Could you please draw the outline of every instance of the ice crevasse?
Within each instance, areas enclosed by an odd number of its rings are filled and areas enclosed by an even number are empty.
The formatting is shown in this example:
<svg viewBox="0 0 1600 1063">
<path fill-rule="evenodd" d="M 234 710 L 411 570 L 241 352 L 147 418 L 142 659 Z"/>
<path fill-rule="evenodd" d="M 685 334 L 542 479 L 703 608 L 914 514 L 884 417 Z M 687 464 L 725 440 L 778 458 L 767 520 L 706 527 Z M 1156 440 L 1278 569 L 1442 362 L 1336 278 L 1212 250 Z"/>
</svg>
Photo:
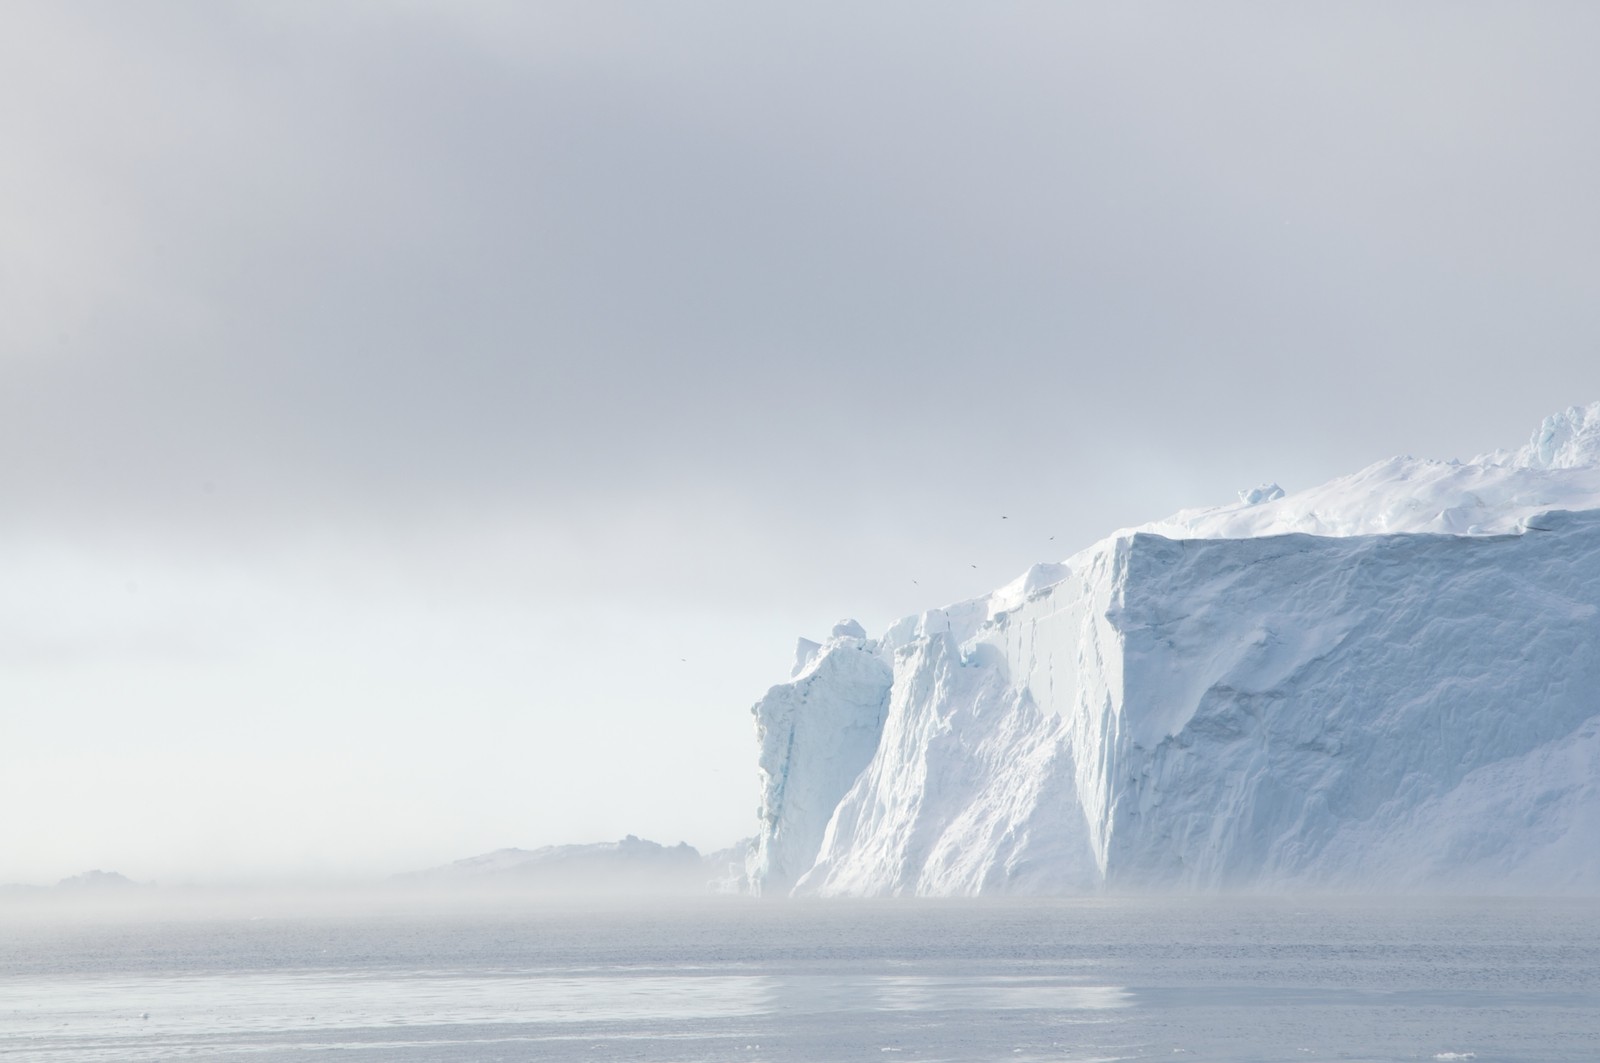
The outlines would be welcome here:
<svg viewBox="0 0 1600 1063">
<path fill-rule="evenodd" d="M 761 894 L 958 895 L 1138 889 L 1272 889 L 1600 891 L 1600 403 L 1548 417 L 1526 447 L 1450 462 L 1395 457 L 1319 487 L 1289 494 L 1270 484 L 1240 493 L 1240 502 L 1119 531 L 1060 563 L 1040 564 L 990 595 L 902 619 L 877 638 L 843 621 L 822 644 L 801 641 L 793 675 L 754 706 L 762 782 L 759 831 L 748 865 L 750 887 Z"/>
</svg>

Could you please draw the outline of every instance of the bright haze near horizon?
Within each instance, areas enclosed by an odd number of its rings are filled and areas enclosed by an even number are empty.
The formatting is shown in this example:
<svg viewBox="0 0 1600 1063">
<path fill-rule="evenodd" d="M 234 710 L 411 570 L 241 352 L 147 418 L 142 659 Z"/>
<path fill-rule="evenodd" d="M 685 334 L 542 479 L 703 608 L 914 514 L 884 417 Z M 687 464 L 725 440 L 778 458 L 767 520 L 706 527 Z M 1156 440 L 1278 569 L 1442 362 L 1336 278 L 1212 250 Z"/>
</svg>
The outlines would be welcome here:
<svg viewBox="0 0 1600 1063">
<path fill-rule="evenodd" d="M 788 673 L 794 642 L 854 615 L 875 635 L 894 617 L 979 594 L 1122 527 L 1274 480 L 1292 492 L 1398 452 L 1460 458 L 1523 443 L 1545 413 L 1600 398 L 1599 7 L 1573 4 L 773 5 L 441 2 L 10 3 L 0 15 L 0 807 L 0 882 L 47 882 L 94 867 L 165 882 L 359 878 L 410 870 L 497 848 L 644 837 L 713 850 L 754 832 L 757 795 L 749 704 Z"/>
</svg>

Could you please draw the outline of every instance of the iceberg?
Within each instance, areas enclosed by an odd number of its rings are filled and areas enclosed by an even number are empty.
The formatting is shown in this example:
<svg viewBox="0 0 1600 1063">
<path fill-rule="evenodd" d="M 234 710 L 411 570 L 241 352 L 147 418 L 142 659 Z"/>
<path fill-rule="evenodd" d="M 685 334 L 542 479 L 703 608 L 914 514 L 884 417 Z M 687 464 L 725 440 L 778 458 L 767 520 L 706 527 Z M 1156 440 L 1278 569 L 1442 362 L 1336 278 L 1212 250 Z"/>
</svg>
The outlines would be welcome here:
<svg viewBox="0 0 1600 1063">
<path fill-rule="evenodd" d="M 392 881 L 400 885 L 430 889 L 496 891 L 533 895 L 567 895 L 589 897 L 692 895 L 715 893 L 729 874 L 728 864 L 742 847 L 705 855 L 683 841 L 672 847 L 630 835 L 617 842 L 544 846 L 536 849 L 505 848 L 436 867 L 395 876 Z"/>
<path fill-rule="evenodd" d="M 1557 892 L 1600 891 L 1600 403 L 1548 417 L 1525 447 L 1452 462 L 1396 457 L 1312 489 L 1289 493 L 1270 483 L 1240 493 L 1239 502 L 1118 531 L 1062 562 L 1040 564 L 990 595 L 901 619 L 876 639 L 847 621 L 821 644 L 802 640 L 794 672 L 753 707 L 760 758 L 759 832 L 746 869 L 750 890 L 767 895 L 960 895 L 1135 890 L 1299 889 Z"/>
</svg>

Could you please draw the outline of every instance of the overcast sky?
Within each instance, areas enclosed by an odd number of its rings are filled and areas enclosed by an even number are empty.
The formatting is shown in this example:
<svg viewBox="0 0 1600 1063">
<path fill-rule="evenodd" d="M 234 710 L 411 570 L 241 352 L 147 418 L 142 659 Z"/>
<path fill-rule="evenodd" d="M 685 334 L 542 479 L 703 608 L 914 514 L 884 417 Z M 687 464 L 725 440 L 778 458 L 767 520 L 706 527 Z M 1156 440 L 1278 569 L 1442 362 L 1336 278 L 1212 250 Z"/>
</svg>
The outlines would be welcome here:
<svg viewBox="0 0 1600 1063">
<path fill-rule="evenodd" d="M 786 675 L 794 640 L 856 615 L 875 633 L 896 616 L 980 593 L 1122 527 L 1273 479 L 1293 491 L 1398 452 L 1450 458 L 1522 443 L 1545 413 L 1600 397 L 1600 8 L 1592 4 L 844 4 L 405 2 L 139 3 L 8 2 L 0 21 L 0 881 L 46 882 L 96 866 L 163 882 L 383 875 L 499 848 L 641 836 L 713 849 L 753 832 L 757 794 L 749 704 Z"/>
</svg>

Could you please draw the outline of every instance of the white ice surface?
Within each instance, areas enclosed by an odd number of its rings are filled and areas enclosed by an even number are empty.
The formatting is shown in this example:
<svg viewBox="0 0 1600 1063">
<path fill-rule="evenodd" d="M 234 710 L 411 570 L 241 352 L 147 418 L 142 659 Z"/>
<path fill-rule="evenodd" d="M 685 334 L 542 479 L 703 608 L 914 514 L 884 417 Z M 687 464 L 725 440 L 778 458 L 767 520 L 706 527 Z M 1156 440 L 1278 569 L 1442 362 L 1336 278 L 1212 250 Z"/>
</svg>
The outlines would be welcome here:
<svg viewBox="0 0 1600 1063">
<path fill-rule="evenodd" d="M 1455 463 L 1396 457 L 1316 488 L 1279 496 L 1270 484 L 1242 494 L 1240 504 L 1194 511 L 1116 533 L 1060 563 L 1039 565 L 991 595 L 902 619 L 874 642 L 856 628 L 800 660 L 801 671 L 755 706 L 764 781 L 761 834 L 749 870 L 757 890 L 844 894 L 1047 892 L 1116 887 L 1597 890 L 1600 874 L 1600 403 L 1547 418 L 1526 447 Z"/>
</svg>

